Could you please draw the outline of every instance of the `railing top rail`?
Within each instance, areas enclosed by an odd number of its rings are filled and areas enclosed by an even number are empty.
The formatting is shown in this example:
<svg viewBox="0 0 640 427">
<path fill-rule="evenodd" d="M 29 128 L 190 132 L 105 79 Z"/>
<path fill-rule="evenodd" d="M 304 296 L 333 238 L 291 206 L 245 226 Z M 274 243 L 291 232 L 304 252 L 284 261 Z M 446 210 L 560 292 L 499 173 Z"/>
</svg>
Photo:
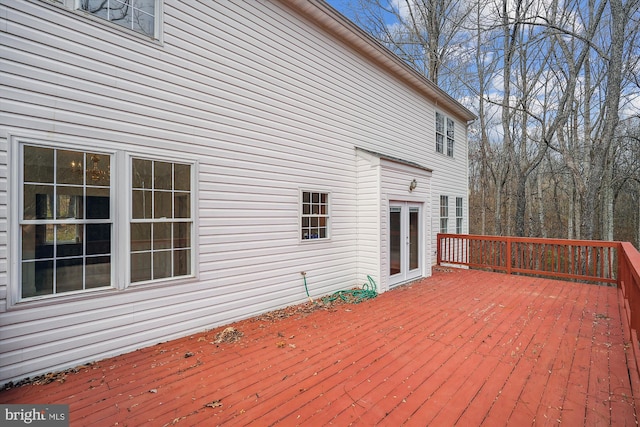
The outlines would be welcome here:
<svg viewBox="0 0 640 427">
<path fill-rule="evenodd" d="M 640 253 L 631 243 L 627 242 L 621 242 L 621 256 L 627 260 L 629 267 L 629 271 L 636 281 L 636 283 L 640 283 Z"/>
<path fill-rule="evenodd" d="M 586 240 L 568 239 L 536 238 L 505 236 L 494 236 L 474 235 L 464 234 L 438 233 L 438 237 L 443 238 L 458 238 L 474 240 L 513 242 L 544 244 L 552 244 L 568 246 L 580 246 L 603 247 L 612 247 L 616 248 L 620 246 L 621 242 L 617 241 Z"/>
</svg>

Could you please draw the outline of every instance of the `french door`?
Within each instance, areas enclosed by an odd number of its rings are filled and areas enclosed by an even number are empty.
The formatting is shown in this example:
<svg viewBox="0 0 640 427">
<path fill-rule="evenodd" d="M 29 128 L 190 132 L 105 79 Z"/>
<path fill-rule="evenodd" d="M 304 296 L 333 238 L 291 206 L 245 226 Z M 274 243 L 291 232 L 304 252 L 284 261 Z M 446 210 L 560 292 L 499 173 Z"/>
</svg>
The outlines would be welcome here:
<svg viewBox="0 0 640 427">
<path fill-rule="evenodd" d="M 422 274 L 422 243 L 421 245 L 422 226 L 421 215 L 422 205 L 417 203 L 401 202 L 391 202 L 389 209 L 389 282 L 391 286 L 404 282 L 411 279 L 420 277 Z"/>
</svg>

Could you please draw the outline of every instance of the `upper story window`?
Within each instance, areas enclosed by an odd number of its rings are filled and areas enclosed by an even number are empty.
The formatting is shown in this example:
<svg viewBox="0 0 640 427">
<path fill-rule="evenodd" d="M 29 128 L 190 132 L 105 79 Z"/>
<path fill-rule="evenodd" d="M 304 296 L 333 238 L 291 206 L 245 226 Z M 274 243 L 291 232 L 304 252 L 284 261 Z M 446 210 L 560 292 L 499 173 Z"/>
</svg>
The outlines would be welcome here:
<svg viewBox="0 0 640 427">
<path fill-rule="evenodd" d="M 301 216 L 301 240 L 320 239 L 325 239 L 329 237 L 329 194 L 325 192 L 320 192 L 302 191 Z"/>
<path fill-rule="evenodd" d="M 156 24 L 159 7 L 158 6 L 158 0 L 81 0 L 79 8 L 92 14 L 93 15 L 150 37 L 156 38 Z"/>
<path fill-rule="evenodd" d="M 454 123 L 452 119 L 448 118 L 447 119 L 447 156 L 453 157 L 454 143 Z"/>
<path fill-rule="evenodd" d="M 453 158 L 455 137 L 455 124 L 453 120 L 436 111 L 436 152 L 444 154 L 446 145 L 446 155 Z"/>
</svg>

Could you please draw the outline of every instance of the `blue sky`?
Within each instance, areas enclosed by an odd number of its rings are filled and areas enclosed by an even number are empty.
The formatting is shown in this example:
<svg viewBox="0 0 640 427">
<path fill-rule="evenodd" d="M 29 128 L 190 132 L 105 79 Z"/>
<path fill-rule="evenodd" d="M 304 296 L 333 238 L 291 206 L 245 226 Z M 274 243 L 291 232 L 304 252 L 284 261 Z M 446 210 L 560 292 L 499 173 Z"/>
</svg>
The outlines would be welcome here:
<svg viewBox="0 0 640 427">
<path fill-rule="evenodd" d="M 329 4 L 344 15 L 351 19 L 353 18 L 349 15 L 348 4 L 349 0 L 327 0 L 325 1 Z"/>
</svg>

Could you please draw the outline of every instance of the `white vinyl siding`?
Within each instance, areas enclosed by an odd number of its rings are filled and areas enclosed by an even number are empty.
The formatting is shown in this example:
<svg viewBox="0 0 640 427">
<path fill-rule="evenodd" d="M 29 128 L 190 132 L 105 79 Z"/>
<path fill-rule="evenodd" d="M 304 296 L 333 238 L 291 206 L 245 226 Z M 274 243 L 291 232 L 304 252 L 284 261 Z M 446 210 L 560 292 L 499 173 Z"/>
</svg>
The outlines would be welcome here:
<svg viewBox="0 0 640 427">
<path fill-rule="evenodd" d="M 116 154 L 114 162 L 123 178 L 130 174 L 126 156 L 178 163 L 183 159 L 199 159 L 193 166 L 193 277 L 176 286 L 160 281 L 122 289 L 115 287 L 57 302 L 39 302 L 33 310 L 6 299 L 2 315 L 4 355 L 0 364 L 0 382 L 66 367 L 150 345 L 306 300 L 300 272 L 305 271 L 312 298 L 361 284 L 381 263 L 381 214 L 389 207 L 380 199 L 381 171 L 357 160 L 354 146 L 412 161 L 434 170 L 427 196 L 421 176 L 411 197 L 422 198 L 432 240 L 437 229 L 439 194 L 466 194 L 466 156 L 436 156 L 424 149 L 425 137 L 434 133 L 434 103 L 350 47 L 276 1 L 185 2 L 165 0 L 163 8 L 163 44 L 145 42 L 139 37 L 120 37 L 111 25 L 102 25 L 44 2 L 5 2 L 2 7 L 8 33 L 3 48 L 3 105 L 7 113 L 0 118 L 0 165 L 17 157 L 6 143 L 27 136 L 52 144 L 59 140 Z M 330 194 L 330 239 L 300 242 L 300 189 L 319 189 Z M 0 213 L 9 247 L 0 252 L 0 260 L 9 257 L 0 267 L 0 289 L 7 298 L 7 280 L 16 285 L 17 224 L 6 225 L 7 198 L 14 202 L 12 175 L 5 167 L 0 179 Z M 127 220 L 130 207 L 128 184 L 114 187 L 118 205 L 115 220 Z M 114 254 L 125 259 L 130 255 L 128 226 L 118 224 Z M 456 120 L 456 153 L 465 153 L 463 121 Z M 411 169 L 397 179 L 397 188 L 406 194 L 413 175 Z M 126 283 L 127 270 L 117 269 L 112 280 Z M 432 260 L 434 246 L 426 236 L 425 245 Z"/>
</svg>

